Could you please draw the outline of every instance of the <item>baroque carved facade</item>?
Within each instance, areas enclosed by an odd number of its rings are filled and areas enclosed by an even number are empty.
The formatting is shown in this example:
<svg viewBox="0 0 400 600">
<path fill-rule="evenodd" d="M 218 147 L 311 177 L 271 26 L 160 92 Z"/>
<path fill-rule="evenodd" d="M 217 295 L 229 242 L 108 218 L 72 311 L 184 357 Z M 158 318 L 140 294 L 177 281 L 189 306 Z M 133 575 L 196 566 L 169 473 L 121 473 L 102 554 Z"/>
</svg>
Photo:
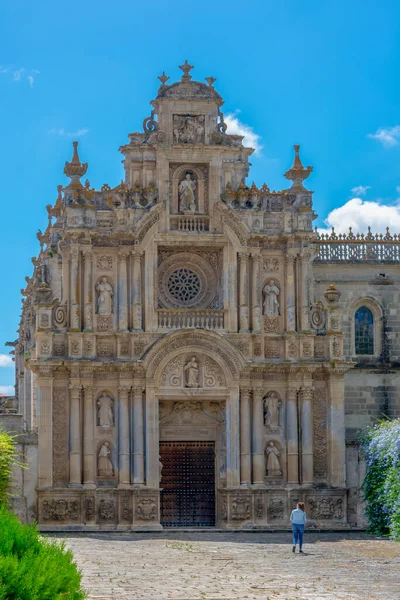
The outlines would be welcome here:
<svg viewBox="0 0 400 600">
<path fill-rule="evenodd" d="M 311 522 L 319 526 L 348 526 L 347 501 L 344 386 L 346 372 L 355 365 L 346 346 L 342 305 L 336 288 L 314 282 L 316 265 L 332 259 L 332 240 L 321 239 L 313 230 L 312 193 L 302 185 L 313 169 L 302 165 L 297 145 L 293 167 L 284 174 L 292 186 L 279 192 L 246 184 L 252 150 L 243 146 L 241 136 L 228 134 L 221 109 L 223 101 L 209 77 L 207 85 L 192 80 L 188 63 L 184 63 L 182 80 L 169 85 L 164 74 L 150 116 L 143 122 L 143 132 L 133 133 L 120 149 L 124 157 L 125 179 L 119 186 L 93 189 L 88 180 L 81 182 L 89 166 L 78 157 L 77 143 L 64 171 L 71 183 L 59 187 L 55 206 L 47 206 L 49 222 L 45 233 L 38 236 L 42 248 L 26 287 L 19 337 L 15 344 L 19 403 L 29 430 L 38 433 L 37 515 L 41 529 L 130 529 L 190 525 L 215 525 L 226 528 L 284 526 L 294 502 L 301 499 L 308 502 Z M 200 487 L 196 473 L 201 473 L 206 487 Z"/>
</svg>

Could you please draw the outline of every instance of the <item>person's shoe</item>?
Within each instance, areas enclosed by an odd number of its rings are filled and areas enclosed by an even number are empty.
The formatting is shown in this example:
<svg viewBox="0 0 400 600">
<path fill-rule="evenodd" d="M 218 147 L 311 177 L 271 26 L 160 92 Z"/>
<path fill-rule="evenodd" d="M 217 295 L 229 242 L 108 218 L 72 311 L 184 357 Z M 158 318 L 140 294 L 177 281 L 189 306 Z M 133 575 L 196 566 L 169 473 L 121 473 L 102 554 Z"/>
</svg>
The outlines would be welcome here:
<svg viewBox="0 0 400 600">
<path fill-rule="evenodd" d="M 293 553 L 295 553 L 295 549 L 296 547 L 297 546 L 293 545 L 292 550 Z"/>
<path fill-rule="evenodd" d="M 301 550 L 299 550 L 299 553 L 303 553 L 303 551 Z"/>
</svg>

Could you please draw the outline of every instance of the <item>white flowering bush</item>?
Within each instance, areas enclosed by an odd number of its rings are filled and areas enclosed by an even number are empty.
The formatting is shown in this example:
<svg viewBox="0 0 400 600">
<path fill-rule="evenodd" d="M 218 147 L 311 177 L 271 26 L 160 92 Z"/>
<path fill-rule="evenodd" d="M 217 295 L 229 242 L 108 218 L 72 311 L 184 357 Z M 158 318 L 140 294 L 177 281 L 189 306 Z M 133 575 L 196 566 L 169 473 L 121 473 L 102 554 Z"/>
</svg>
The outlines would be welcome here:
<svg viewBox="0 0 400 600">
<path fill-rule="evenodd" d="M 369 523 L 370 532 L 380 535 L 387 535 L 394 539 L 400 541 L 400 419 L 382 421 L 365 431 L 360 438 L 366 462 L 366 474 L 363 484 L 363 488 L 366 504 L 366 513 Z"/>
</svg>

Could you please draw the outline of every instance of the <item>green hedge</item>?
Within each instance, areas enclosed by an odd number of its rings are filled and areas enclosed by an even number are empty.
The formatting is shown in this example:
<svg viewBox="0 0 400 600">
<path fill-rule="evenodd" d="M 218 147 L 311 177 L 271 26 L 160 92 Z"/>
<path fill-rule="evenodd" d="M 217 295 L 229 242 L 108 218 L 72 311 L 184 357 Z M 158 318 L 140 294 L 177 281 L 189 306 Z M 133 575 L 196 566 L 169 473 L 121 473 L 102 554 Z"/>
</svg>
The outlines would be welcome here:
<svg viewBox="0 0 400 600">
<path fill-rule="evenodd" d="M 16 437 L 0 430 L 0 600 L 83 600 L 87 596 L 81 588 L 81 575 L 73 561 L 72 552 L 66 550 L 64 544 L 40 537 L 36 525 L 21 524 L 17 516 L 8 510 L 10 495 L 11 472 L 14 465 L 19 465 L 16 455 Z"/>
<path fill-rule="evenodd" d="M 72 552 L 65 549 L 64 544 L 40 537 L 36 525 L 21 524 L 17 517 L 13 514 L 3 505 L 0 509 L 0 600 L 83 600 L 87 596 L 81 588 L 81 575 L 73 561 Z"/>
<path fill-rule="evenodd" d="M 380 535 L 387 535 L 392 538 L 400 541 L 400 419 L 389 421 L 382 421 L 367 430 L 361 437 L 362 448 L 366 461 L 366 474 L 363 484 L 363 488 L 366 504 L 366 513 L 369 523 L 370 532 Z"/>
</svg>

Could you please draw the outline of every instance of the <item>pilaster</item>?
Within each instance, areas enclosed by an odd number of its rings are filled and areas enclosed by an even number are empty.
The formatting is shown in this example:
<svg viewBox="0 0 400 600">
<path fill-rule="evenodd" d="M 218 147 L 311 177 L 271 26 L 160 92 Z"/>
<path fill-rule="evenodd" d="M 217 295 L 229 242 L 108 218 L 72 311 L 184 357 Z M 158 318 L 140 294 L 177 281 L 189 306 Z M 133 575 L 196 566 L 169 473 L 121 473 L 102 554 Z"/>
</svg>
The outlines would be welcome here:
<svg viewBox="0 0 400 600">
<path fill-rule="evenodd" d="M 257 334 L 261 334 L 261 303 L 260 280 L 260 255 L 252 253 L 251 255 L 252 263 L 252 327 L 253 333 Z"/>
<path fill-rule="evenodd" d="M 246 486 L 250 485 L 251 481 L 251 432 L 250 413 L 251 415 L 250 406 L 250 394 L 251 390 L 250 387 L 242 387 L 240 390 L 240 440 L 241 462 L 240 468 L 241 478 L 241 485 Z"/>
<path fill-rule="evenodd" d="M 119 407 L 118 411 L 119 419 L 119 487 L 130 487 L 130 426 L 129 403 L 130 386 L 120 384 L 118 389 L 119 395 Z"/>
<path fill-rule="evenodd" d="M 238 254 L 239 266 L 239 323 L 240 333 L 249 333 L 249 313 L 248 290 L 248 274 L 249 256 L 247 252 L 241 252 Z"/>
<path fill-rule="evenodd" d="M 252 430 L 253 442 L 252 446 L 253 448 L 252 462 L 253 468 L 253 484 L 259 485 L 264 484 L 265 471 L 264 446 L 264 430 L 263 407 L 263 386 L 255 386 L 253 389 L 253 426 Z"/>
<path fill-rule="evenodd" d="M 80 416 L 81 414 L 81 406 L 80 404 L 82 387 L 79 381 L 71 379 L 71 383 L 69 387 L 70 395 L 70 482 L 69 480 L 70 487 L 80 487 L 82 483 L 81 460 L 82 462 L 81 439 L 82 441 L 81 422 Z"/>
</svg>

